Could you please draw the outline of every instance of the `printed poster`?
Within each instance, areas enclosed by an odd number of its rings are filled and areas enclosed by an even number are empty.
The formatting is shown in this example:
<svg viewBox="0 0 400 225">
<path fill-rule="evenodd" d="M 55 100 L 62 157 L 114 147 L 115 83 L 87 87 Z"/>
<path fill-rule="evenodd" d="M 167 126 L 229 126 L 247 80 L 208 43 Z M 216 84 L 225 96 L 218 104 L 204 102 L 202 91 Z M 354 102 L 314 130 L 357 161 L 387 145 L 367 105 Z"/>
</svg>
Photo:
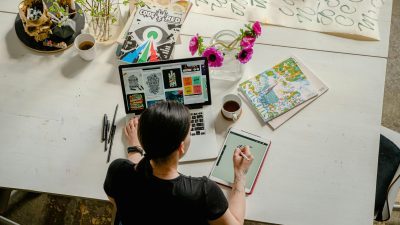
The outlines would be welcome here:
<svg viewBox="0 0 400 225">
<path fill-rule="evenodd" d="M 215 16 L 230 18 L 248 21 L 259 21 L 263 23 L 327 33 L 338 35 L 349 38 L 364 40 L 380 40 L 378 23 L 380 10 L 385 0 L 194 0 L 192 12 Z"/>
<path fill-rule="evenodd" d="M 184 12 L 179 12 L 171 10 L 155 5 L 147 5 L 137 10 L 125 40 L 122 46 L 120 60 L 129 63 L 153 62 L 157 61 L 170 59 L 176 42 L 177 37 L 182 25 L 184 17 Z"/>
</svg>

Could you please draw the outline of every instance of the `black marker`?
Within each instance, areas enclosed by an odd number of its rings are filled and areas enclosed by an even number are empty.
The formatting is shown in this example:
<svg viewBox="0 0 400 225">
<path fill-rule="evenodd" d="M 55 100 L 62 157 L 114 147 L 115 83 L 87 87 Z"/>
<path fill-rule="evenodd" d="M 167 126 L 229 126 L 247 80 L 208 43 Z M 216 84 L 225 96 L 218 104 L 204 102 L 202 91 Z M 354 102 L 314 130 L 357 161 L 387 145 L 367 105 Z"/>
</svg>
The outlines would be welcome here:
<svg viewBox="0 0 400 225">
<path fill-rule="evenodd" d="M 104 138 L 105 143 L 104 148 L 104 152 L 105 152 L 107 151 L 108 135 L 110 123 L 108 119 L 106 120 L 105 133 L 105 140 Z"/>
<path fill-rule="evenodd" d="M 102 135 L 101 141 L 103 141 L 101 142 L 105 141 L 106 135 L 107 135 L 106 133 L 107 119 L 108 121 L 107 116 L 105 113 L 103 119 Z"/>
</svg>

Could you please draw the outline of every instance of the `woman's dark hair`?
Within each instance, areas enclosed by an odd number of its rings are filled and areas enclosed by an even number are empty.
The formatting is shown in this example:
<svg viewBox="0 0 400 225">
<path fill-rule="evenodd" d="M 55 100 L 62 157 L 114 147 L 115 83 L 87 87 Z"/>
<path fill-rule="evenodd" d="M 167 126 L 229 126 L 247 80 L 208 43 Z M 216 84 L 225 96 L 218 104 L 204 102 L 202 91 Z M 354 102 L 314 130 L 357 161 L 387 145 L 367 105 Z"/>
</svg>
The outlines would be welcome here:
<svg viewBox="0 0 400 225">
<path fill-rule="evenodd" d="M 190 112 L 184 105 L 173 101 L 163 101 L 145 110 L 140 116 L 138 130 L 138 137 L 141 144 L 146 153 L 145 158 L 150 159 L 154 159 L 156 162 L 165 159 L 180 146 L 181 142 L 185 139 L 189 132 L 190 126 Z"/>
</svg>

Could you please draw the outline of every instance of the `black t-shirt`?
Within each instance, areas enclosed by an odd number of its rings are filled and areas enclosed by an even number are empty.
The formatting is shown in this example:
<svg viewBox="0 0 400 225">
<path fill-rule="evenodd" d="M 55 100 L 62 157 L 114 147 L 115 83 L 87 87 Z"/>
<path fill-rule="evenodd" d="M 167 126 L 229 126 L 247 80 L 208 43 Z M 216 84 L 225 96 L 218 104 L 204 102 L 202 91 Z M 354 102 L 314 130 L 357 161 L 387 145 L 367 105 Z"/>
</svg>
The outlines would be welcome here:
<svg viewBox="0 0 400 225">
<path fill-rule="evenodd" d="M 222 216 L 228 208 L 228 202 L 221 190 L 215 182 L 210 180 L 206 177 L 191 177 L 180 174 L 177 178 L 170 180 L 165 180 L 155 177 L 152 173 L 152 169 L 148 160 L 139 163 L 140 169 L 136 168 L 134 164 L 130 161 L 125 159 L 117 159 L 110 164 L 104 184 L 104 189 L 107 195 L 113 198 L 116 202 L 117 208 L 122 224 L 126 225 L 133 224 L 162 224 L 187 225 L 208 224 L 208 220 L 214 220 Z"/>
</svg>

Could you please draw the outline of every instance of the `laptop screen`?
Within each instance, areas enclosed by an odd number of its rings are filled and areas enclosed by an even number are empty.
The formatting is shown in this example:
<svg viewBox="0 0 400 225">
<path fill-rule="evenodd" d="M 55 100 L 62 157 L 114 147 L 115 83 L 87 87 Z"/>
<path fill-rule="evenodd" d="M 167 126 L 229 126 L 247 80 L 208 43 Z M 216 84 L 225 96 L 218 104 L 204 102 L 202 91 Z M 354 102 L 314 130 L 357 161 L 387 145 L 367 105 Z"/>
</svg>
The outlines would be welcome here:
<svg viewBox="0 0 400 225">
<path fill-rule="evenodd" d="M 190 58 L 164 61 L 124 65 L 119 66 L 120 77 L 124 99 L 125 110 L 127 114 L 130 113 L 139 114 L 147 108 L 150 107 L 160 101 L 167 100 L 171 100 L 179 102 L 187 106 L 210 105 L 211 103 L 208 65 L 205 57 Z"/>
</svg>

